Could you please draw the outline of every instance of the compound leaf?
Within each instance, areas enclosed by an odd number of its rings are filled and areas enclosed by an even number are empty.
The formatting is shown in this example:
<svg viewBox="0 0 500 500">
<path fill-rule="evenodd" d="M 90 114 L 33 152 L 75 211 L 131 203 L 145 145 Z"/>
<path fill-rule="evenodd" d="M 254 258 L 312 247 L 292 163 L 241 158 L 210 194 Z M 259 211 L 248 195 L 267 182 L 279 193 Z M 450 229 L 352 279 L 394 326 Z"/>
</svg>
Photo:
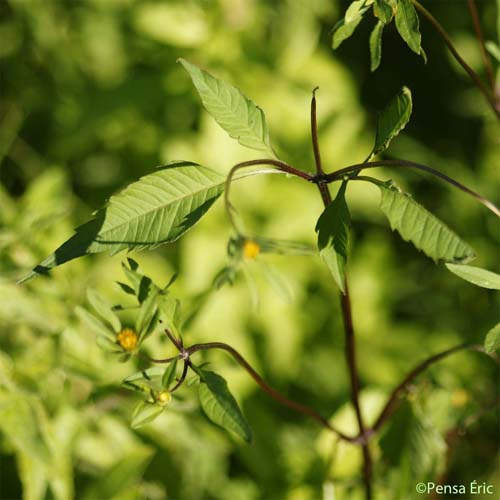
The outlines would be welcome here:
<svg viewBox="0 0 500 500">
<path fill-rule="evenodd" d="M 465 280 L 480 287 L 492 289 L 500 290 L 500 275 L 490 271 L 477 267 L 465 265 L 450 264 L 446 264 L 446 267 L 453 273 Z"/>
<path fill-rule="evenodd" d="M 237 139 L 241 145 L 263 152 L 269 157 L 275 157 L 270 142 L 269 134 L 264 112 L 239 90 L 228 83 L 214 77 L 205 71 L 183 59 L 178 60 L 188 72 L 200 96 L 204 106 L 222 128 L 233 138 Z"/>
<path fill-rule="evenodd" d="M 161 244 L 173 242 L 194 225 L 202 217 L 223 191 L 224 187 L 225 177 L 217 172 L 190 162 L 175 162 L 143 177 L 110 199 L 107 207 L 98 211 L 94 219 L 76 229 L 76 233 L 21 281 L 26 281 L 39 274 L 44 274 L 54 267 L 87 254 L 107 251 L 112 255 L 126 249 L 136 249 L 153 248 Z"/>
<path fill-rule="evenodd" d="M 386 183 L 377 183 L 381 191 L 381 208 L 388 219 L 392 229 L 398 231 L 404 240 L 412 242 L 417 248 L 436 261 L 441 260 L 448 262 L 457 263 L 469 261 L 475 257 L 474 250 L 440 220 L 415 201 L 409 194 L 403 192 L 390 181 Z"/>
<path fill-rule="evenodd" d="M 343 183 L 334 201 L 328 205 L 318 220 L 316 227 L 316 231 L 318 234 L 318 246 L 320 254 L 327 265 L 335 281 L 342 293 L 345 293 L 345 266 L 347 262 L 350 236 L 350 216 L 345 197 L 346 183 Z"/>
<path fill-rule="evenodd" d="M 202 408 L 209 419 L 216 424 L 228 430 L 233 432 L 249 443 L 251 440 L 251 430 L 236 401 L 228 389 L 225 379 L 219 375 L 213 372 L 205 370 L 201 370 L 201 382 L 199 386 L 199 397 Z"/>
</svg>

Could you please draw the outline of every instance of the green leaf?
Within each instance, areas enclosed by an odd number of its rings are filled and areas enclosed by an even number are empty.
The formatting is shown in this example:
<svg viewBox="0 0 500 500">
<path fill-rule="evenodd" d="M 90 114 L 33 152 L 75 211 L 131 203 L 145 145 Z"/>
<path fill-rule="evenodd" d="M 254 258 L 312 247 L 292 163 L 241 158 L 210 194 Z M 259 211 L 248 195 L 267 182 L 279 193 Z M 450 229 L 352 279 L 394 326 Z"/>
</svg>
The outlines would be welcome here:
<svg viewBox="0 0 500 500">
<path fill-rule="evenodd" d="M 404 240 L 412 242 L 417 248 L 436 261 L 441 260 L 456 263 L 469 261 L 475 257 L 473 249 L 441 221 L 419 204 L 408 194 L 402 191 L 390 181 L 386 183 L 377 182 L 382 194 L 380 207 L 388 219 L 393 230 L 397 230 Z"/>
<path fill-rule="evenodd" d="M 92 289 L 88 289 L 87 294 L 87 299 L 94 309 L 103 320 L 107 321 L 117 334 L 121 329 L 121 323 L 119 319 L 113 311 L 111 306 L 102 296 Z"/>
<path fill-rule="evenodd" d="M 176 358 L 174 361 L 170 363 L 168 367 L 166 368 L 162 377 L 162 386 L 163 388 L 168 390 L 170 386 L 170 385 L 174 379 L 176 372 L 177 364 L 178 360 Z"/>
<path fill-rule="evenodd" d="M 116 335 L 97 318 L 85 309 L 79 306 L 75 307 L 75 313 L 79 318 L 94 334 L 99 335 L 114 341 L 116 340 Z"/>
<path fill-rule="evenodd" d="M 270 142 L 269 134 L 264 112 L 235 87 L 214 77 L 205 71 L 183 59 L 178 59 L 189 74 L 200 96 L 204 106 L 217 122 L 231 137 L 236 139 L 243 146 L 263 152 L 267 157 L 275 158 Z"/>
<path fill-rule="evenodd" d="M 484 348 L 486 353 L 492 353 L 500 349 L 500 323 L 499 323 L 489 331 L 486 336 L 484 343 Z"/>
<path fill-rule="evenodd" d="M 198 392 L 201 405 L 205 413 L 210 420 L 216 424 L 228 430 L 233 432 L 249 443 L 251 440 L 251 430 L 242 413 L 235 399 L 229 391 L 225 379 L 219 375 L 213 372 L 205 370 L 201 370 L 201 381 Z"/>
<path fill-rule="evenodd" d="M 164 409 L 162 406 L 152 403 L 144 402 L 140 402 L 135 408 L 131 420 L 131 427 L 135 429 L 153 421 L 162 413 Z"/>
<path fill-rule="evenodd" d="M 421 35 L 419 29 L 419 19 L 411 0 L 398 0 L 395 18 L 396 27 L 403 40 L 404 40 L 411 50 L 420 55 L 421 51 Z"/>
<path fill-rule="evenodd" d="M 138 249 L 153 248 L 161 244 L 173 242 L 193 226 L 202 217 L 223 191 L 225 180 L 224 176 L 210 169 L 188 162 L 176 162 L 143 177 L 138 181 L 128 186 L 119 194 L 111 197 L 107 207 L 98 211 L 95 218 L 77 229 L 75 234 L 24 278 L 21 283 L 39 274 L 44 274 L 54 267 L 87 254 L 107 251 L 113 255 L 125 249 Z"/>
<path fill-rule="evenodd" d="M 352 35 L 362 19 L 363 16 L 373 2 L 373 0 L 355 0 L 348 8 L 343 19 L 337 23 L 333 30 L 332 46 L 335 50 L 340 46 L 343 41 L 347 39 Z"/>
<path fill-rule="evenodd" d="M 148 329 L 152 321 L 157 310 L 157 301 L 158 293 L 151 293 L 142 303 L 137 316 L 136 321 L 136 330 L 138 333 L 141 340 Z"/>
<path fill-rule="evenodd" d="M 453 273 L 465 280 L 480 287 L 491 289 L 500 290 L 500 275 L 490 271 L 477 267 L 464 265 L 446 264 L 446 267 Z"/>
<path fill-rule="evenodd" d="M 412 111 L 412 97 L 410 89 L 406 87 L 402 87 L 398 94 L 394 97 L 381 113 L 378 118 L 376 137 L 374 148 L 370 155 L 369 160 L 373 158 L 376 154 L 383 152 L 389 145 L 392 139 L 396 137 L 409 121 Z"/>
<path fill-rule="evenodd" d="M 500 62 L 500 46 L 492 41 L 486 41 L 485 46 L 488 52 L 496 59 L 499 64 Z"/>
<path fill-rule="evenodd" d="M 378 67 L 380 65 L 382 53 L 382 37 L 384 25 L 383 21 L 379 21 L 375 26 L 370 36 L 369 42 L 371 61 L 371 71 L 374 72 Z"/>
<path fill-rule="evenodd" d="M 348 256 L 350 233 L 350 216 L 345 197 L 346 183 L 344 182 L 341 186 L 333 202 L 329 204 L 319 218 L 315 229 L 318 234 L 318 246 L 320 254 L 327 265 L 335 281 L 342 293 L 345 293 L 345 275 L 344 271 Z"/>
<path fill-rule="evenodd" d="M 151 368 L 134 373 L 123 380 L 122 384 L 126 388 L 143 392 L 148 391 L 151 389 L 155 391 L 161 391 L 164 387 L 162 381 L 165 369 L 163 366 L 156 366 Z"/>
<path fill-rule="evenodd" d="M 375 0 L 373 7 L 375 17 L 379 19 L 383 24 L 389 23 L 394 15 L 395 8 L 395 4 L 393 4 L 393 0 L 388 1 L 386 0 Z"/>
</svg>

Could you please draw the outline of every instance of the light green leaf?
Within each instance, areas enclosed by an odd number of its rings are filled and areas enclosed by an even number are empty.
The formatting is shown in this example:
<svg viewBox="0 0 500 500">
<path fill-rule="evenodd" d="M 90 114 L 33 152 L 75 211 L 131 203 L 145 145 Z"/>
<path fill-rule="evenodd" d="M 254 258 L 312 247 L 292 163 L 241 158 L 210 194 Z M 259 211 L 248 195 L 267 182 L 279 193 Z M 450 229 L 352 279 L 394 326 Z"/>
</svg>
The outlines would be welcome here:
<svg viewBox="0 0 500 500">
<path fill-rule="evenodd" d="M 161 391 L 163 387 L 162 379 L 164 374 L 165 368 L 161 366 L 156 366 L 151 368 L 137 372 L 124 379 L 122 383 L 124 387 L 133 390 L 138 390 L 142 392 L 148 391 L 150 389 L 157 391 Z"/>
<path fill-rule="evenodd" d="M 85 309 L 79 306 L 75 307 L 75 313 L 79 318 L 94 334 L 102 336 L 115 342 L 116 337 L 112 331 L 107 327 L 97 318 Z"/>
<path fill-rule="evenodd" d="M 131 427 L 135 429 L 140 427 L 155 420 L 163 411 L 164 407 L 153 403 L 144 402 L 140 402 L 135 408 L 131 420 Z"/>
<path fill-rule="evenodd" d="M 484 343 L 484 348 L 487 353 L 492 353 L 500 349 L 500 323 L 499 323 L 489 331 L 486 336 Z"/>
<path fill-rule="evenodd" d="M 228 389 L 226 381 L 219 375 L 211 371 L 201 370 L 201 380 L 198 391 L 201 405 L 205 413 L 210 420 L 216 424 L 228 430 L 233 432 L 249 443 L 251 440 L 251 430 L 242 413 L 236 401 Z"/>
<path fill-rule="evenodd" d="M 398 0 L 395 18 L 396 27 L 403 40 L 404 40 L 411 50 L 420 55 L 421 51 L 421 35 L 419 29 L 419 19 L 411 0 Z"/>
<path fill-rule="evenodd" d="M 168 390 L 170 386 L 175 377 L 177 365 L 178 360 L 176 358 L 174 361 L 169 364 L 167 368 L 166 368 L 162 377 L 162 385 L 163 389 L 167 389 Z"/>
<path fill-rule="evenodd" d="M 173 242 L 193 226 L 202 217 L 223 191 L 225 180 L 224 176 L 210 169 L 188 162 L 177 162 L 160 169 L 125 188 L 120 194 L 111 197 L 107 207 L 98 211 L 95 218 L 77 229 L 75 234 L 24 278 L 22 282 L 64 263 L 87 254 L 107 251 L 113 255 L 125 249 L 136 249 L 153 248 L 161 244 Z"/>
<path fill-rule="evenodd" d="M 316 231 L 318 234 L 318 246 L 320 254 L 327 265 L 335 281 L 342 293 L 345 293 L 345 273 L 344 271 L 348 256 L 350 235 L 350 216 L 345 197 L 346 183 L 344 182 L 341 186 L 335 199 L 326 208 L 318 220 L 316 227 Z"/>
<path fill-rule="evenodd" d="M 464 265 L 446 264 L 446 267 L 453 273 L 465 280 L 480 287 L 492 289 L 500 290 L 500 275 L 490 271 L 477 267 Z"/>
<path fill-rule="evenodd" d="M 356 0 L 349 6 L 345 14 L 344 18 L 337 23 L 333 30 L 332 46 L 334 50 L 340 46 L 343 41 L 347 39 L 352 35 L 362 19 L 362 18 L 373 2 L 373 0 Z"/>
<path fill-rule="evenodd" d="M 92 289 L 88 289 L 87 294 L 87 299 L 94 309 L 103 320 L 107 321 L 117 334 L 121 329 L 121 323 L 119 319 L 113 311 L 111 306 L 102 296 Z"/>
<path fill-rule="evenodd" d="M 388 147 L 392 139 L 396 137 L 409 121 L 412 111 L 412 97 L 410 89 L 406 87 L 402 87 L 398 94 L 393 98 L 379 116 L 377 126 L 376 138 L 374 147 L 369 159 L 382 152 Z"/>
<path fill-rule="evenodd" d="M 371 71 L 374 72 L 378 67 L 380 65 L 382 53 L 382 39 L 384 24 L 381 20 L 375 26 L 370 36 L 369 42 L 371 61 Z"/>
<path fill-rule="evenodd" d="M 183 59 L 178 59 L 189 74 L 200 96 L 204 106 L 222 128 L 233 138 L 237 139 L 241 145 L 263 152 L 267 156 L 274 159 L 275 155 L 271 147 L 267 123 L 263 111 L 235 87 L 214 77 L 197 66 Z"/>
<path fill-rule="evenodd" d="M 380 207 L 388 219 L 393 230 L 397 230 L 404 240 L 412 242 L 417 248 L 436 261 L 441 260 L 456 263 L 469 261 L 475 257 L 473 249 L 441 221 L 413 199 L 409 194 L 403 192 L 390 181 L 386 183 L 377 183 L 381 191 L 381 203 Z"/>
<path fill-rule="evenodd" d="M 374 14 L 381 22 L 385 24 L 389 23 L 394 15 L 395 7 L 394 0 L 375 0 L 373 6 Z"/>
<path fill-rule="evenodd" d="M 158 293 L 150 293 L 146 299 L 142 303 L 137 316 L 136 321 L 136 330 L 138 333 L 141 340 L 149 327 L 157 310 L 157 303 Z"/>
<path fill-rule="evenodd" d="M 496 59 L 499 64 L 500 62 L 500 46 L 494 42 L 492 41 L 486 41 L 485 46 L 488 52 Z"/>
</svg>

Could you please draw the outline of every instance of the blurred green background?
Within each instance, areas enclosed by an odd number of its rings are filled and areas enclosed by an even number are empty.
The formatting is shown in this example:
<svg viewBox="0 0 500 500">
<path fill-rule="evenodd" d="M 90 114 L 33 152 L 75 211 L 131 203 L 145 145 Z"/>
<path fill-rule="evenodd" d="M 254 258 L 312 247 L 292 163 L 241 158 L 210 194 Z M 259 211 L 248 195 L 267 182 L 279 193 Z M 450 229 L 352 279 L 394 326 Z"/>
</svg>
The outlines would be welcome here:
<svg viewBox="0 0 500 500">
<path fill-rule="evenodd" d="M 274 144 L 283 159 L 306 170 L 313 167 L 308 121 L 311 90 L 317 85 L 319 136 L 327 171 L 364 160 L 373 145 L 376 114 L 405 83 L 413 90 L 413 119 L 389 150 L 389 156 L 422 162 L 449 174 L 499 203 L 500 129 L 476 90 L 423 19 L 421 25 L 427 65 L 403 44 L 392 25 L 385 34 L 381 69 L 369 73 L 368 39 L 374 20 L 368 15 L 355 34 L 333 54 L 329 32 L 349 3 L 335 0 L 226 0 L 184 1 L 102 0 L 2 0 L 0 7 L 0 493 L 1 499 L 276 499 L 299 500 L 362 498 L 359 449 L 336 442 L 312 423 L 280 406 L 259 391 L 251 379 L 224 354 L 209 354 L 213 367 L 227 378 L 254 431 L 254 444 L 246 446 L 207 422 L 197 407 L 164 412 L 153 424 L 134 431 L 128 426 L 135 396 L 119 388 L 122 379 L 136 370 L 137 361 L 121 364 L 98 349 L 94 336 L 78 320 L 73 309 L 85 304 L 85 291 L 92 286 L 116 303 L 124 299 L 114 281 L 123 279 L 120 266 L 125 255 L 86 257 L 21 287 L 14 282 L 62 242 L 116 191 L 169 160 L 192 160 L 226 173 L 235 162 L 257 157 L 228 138 L 201 106 L 188 77 L 176 61 L 181 56 L 238 86 L 265 110 Z M 498 319 L 498 294 L 463 282 L 392 233 L 378 209 L 377 188 L 351 183 L 348 192 L 354 227 L 353 253 L 349 266 L 364 410 L 369 422 L 408 370 L 429 355 L 462 342 L 479 342 Z M 254 269 L 260 303 L 254 307 L 244 278 L 212 295 L 185 335 L 185 343 L 218 340 L 234 345 L 275 388 L 333 418 L 346 433 L 354 433 L 337 293 L 327 270 L 317 257 L 266 257 L 291 288 L 292 300 L 287 301 Z M 500 491 L 498 472 L 499 415 L 494 403 L 498 393 L 498 373 L 493 362 L 479 353 L 461 352 L 420 376 L 405 404 L 374 443 L 376 499 L 414 498 L 415 483 L 427 480 L 452 484 L 487 481 Z M 220 201 L 202 222 L 176 244 L 133 256 L 155 282 L 164 285 L 175 271 L 180 275 L 172 289 L 188 311 L 224 264 L 229 228 Z M 278 175 L 238 182 L 232 194 L 248 225 L 260 235 L 315 243 L 314 226 L 322 203 L 312 185 Z M 477 249 L 477 264 L 498 272 L 498 222 L 488 211 L 460 193 L 422 174 L 383 171 L 371 172 L 382 179 L 394 178 Z M 443 23 L 470 65 L 482 73 L 482 64 L 466 2 L 424 2 Z M 498 41 L 497 1 L 477 1 L 486 38 Z M 170 348 L 153 338 L 149 353 L 163 357 Z"/>
</svg>

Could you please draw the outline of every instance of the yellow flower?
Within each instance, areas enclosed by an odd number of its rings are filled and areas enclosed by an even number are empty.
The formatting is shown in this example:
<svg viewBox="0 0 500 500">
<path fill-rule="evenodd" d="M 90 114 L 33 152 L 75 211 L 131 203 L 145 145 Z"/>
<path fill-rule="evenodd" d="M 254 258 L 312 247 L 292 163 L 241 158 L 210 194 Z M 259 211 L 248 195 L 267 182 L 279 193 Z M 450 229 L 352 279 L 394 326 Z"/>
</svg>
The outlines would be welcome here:
<svg viewBox="0 0 500 500">
<path fill-rule="evenodd" d="M 123 328 L 117 336 L 117 340 L 119 345 L 126 351 L 133 351 L 137 346 L 138 341 L 138 337 L 135 331 L 129 328 Z"/>
<path fill-rule="evenodd" d="M 260 251 L 260 245 L 256 242 L 252 240 L 246 240 L 244 241 L 243 248 L 243 254 L 246 259 L 254 259 L 259 255 Z"/>
<path fill-rule="evenodd" d="M 469 399 L 469 395 L 468 394 L 465 390 L 461 389 L 456 389 L 452 394 L 451 398 L 451 402 L 453 406 L 458 408 L 462 407 L 467 403 Z"/>
<path fill-rule="evenodd" d="M 161 391 L 163 392 L 159 392 L 156 396 L 156 401 L 160 406 L 164 406 L 168 404 L 171 401 L 172 397 L 170 392 L 168 391 Z"/>
</svg>

